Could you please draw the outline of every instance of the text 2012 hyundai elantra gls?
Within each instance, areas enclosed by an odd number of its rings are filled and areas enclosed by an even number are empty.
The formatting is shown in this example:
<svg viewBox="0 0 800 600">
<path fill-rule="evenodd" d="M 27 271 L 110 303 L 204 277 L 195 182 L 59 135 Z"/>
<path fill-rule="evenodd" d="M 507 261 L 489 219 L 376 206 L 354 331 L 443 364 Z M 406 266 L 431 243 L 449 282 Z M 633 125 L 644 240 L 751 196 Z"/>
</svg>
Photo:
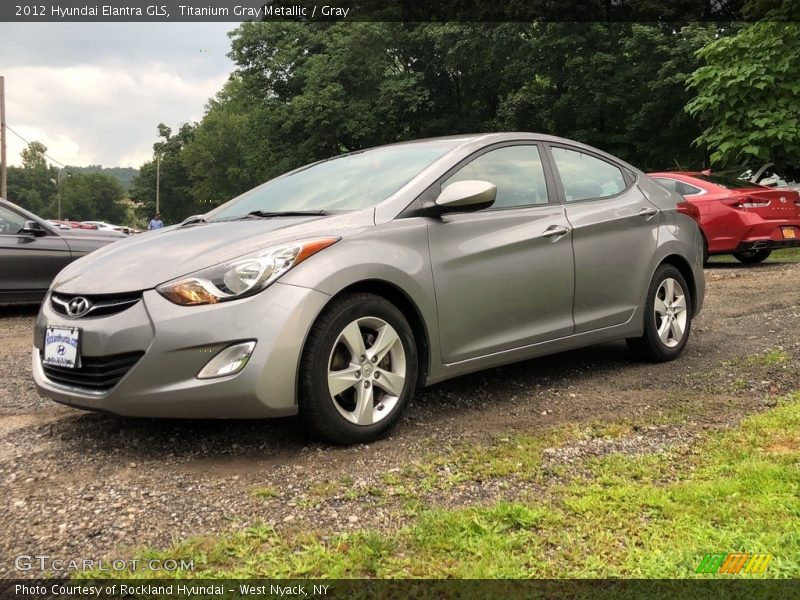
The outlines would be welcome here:
<svg viewBox="0 0 800 600">
<path fill-rule="evenodd" d="M 480 369 L 614 339 L 627 339 L 634 352 L 653 360 L 670 360 L 681 354 L 704 295 L 701 234 L 682 197 L 653 183 L 637 169 L 599 150 L 560 138 L 524 133 L 505 133 L 422 140 L 353 153 L 304 167 L 262 185 L 204 215 L 154 233 L 125 240 L 72 263 L 57 276 L 37 318 L 32 368 L 39 393 L 60 402 L 85 409 L 137 416 L 204 418 L 266 417 L 299 414 L 315 435 L 343 444 L 371 440 L 390 430 L 418 387 Z"/>
</svg>

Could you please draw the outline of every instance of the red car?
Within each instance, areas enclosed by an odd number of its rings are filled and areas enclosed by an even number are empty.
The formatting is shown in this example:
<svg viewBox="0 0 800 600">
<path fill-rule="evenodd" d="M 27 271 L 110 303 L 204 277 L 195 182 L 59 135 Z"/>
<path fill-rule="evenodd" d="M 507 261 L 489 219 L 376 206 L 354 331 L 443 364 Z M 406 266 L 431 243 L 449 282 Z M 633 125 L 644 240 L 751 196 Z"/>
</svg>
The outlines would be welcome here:
<svg viewBox="0 0 800 600">
<path fill-rule="evenodd" d="M 699 221 L 706 243 L 705 259 L 710 255 L 730 254 L 743 263 L 758 263 L 766 259 L 773 250 L 792 247 L 800 247 L 800 193 L 785 188 L 776 189 L 729 177 L 705 172 L 661 172 L 648 174 L 651 178 L 664 187 L 682 194 L 687 201 L 699 209 Z"/>
<path fill-rule="evenodd" d="M 75 221 L 62 220 L 52 219 L 48 219 L 48 222 L 60 228 L 65 229 L 79 229 L 96 230 L 99 228 L 95 225 L 93 225 Z"/>
</svg>

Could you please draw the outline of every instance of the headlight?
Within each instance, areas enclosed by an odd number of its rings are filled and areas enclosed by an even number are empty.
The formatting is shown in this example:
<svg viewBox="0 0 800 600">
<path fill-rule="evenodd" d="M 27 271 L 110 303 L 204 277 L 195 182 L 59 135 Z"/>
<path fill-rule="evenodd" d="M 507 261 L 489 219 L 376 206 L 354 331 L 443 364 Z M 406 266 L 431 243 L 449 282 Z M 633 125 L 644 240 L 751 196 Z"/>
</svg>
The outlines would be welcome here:
<svg viewBox="0 0 800 600">
<path fill-rule="evenodd" d="M 204 269 L 160 285 L 155 289 L 174 304 L 185 305 L 198 305 L 215 303 L 242 298 L 259 292 L 275 281 L 290 269 L 321 250 L 331 245 L 340 239 L 335 237 L 323 237 L 272 247 Z"/>
</svg>

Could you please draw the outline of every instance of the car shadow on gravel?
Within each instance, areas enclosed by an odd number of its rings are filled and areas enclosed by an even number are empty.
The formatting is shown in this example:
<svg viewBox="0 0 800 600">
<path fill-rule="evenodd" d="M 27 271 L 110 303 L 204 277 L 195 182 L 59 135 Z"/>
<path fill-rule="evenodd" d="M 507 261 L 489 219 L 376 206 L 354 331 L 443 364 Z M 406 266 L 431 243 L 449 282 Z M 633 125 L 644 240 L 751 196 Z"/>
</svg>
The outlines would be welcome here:
<svg viewBox="0 0 800 600">
<path fill-rule="evenodd" d="M 261 466 L 289 462 L 312 449 L 333 447 L 309 440 L 298 418 L 251 420 L 187 420 L 128 418 L 108 414 L 77 413 L 42 425 L 37 430 L 37 435 L 56 444 L 58 451 L 50 459 L 67 466 L 77 456 L 88 457 L 99 465 L 155 462 L 161 460 L 178 464 L 211 462 L 220 467 L 227 461 L 251 462 Z M 470 429 L 469 422 L 477 417 L 485 418 L 487 404 L 497 407 L 505 402 L 512 405 L 515 396 L 535 390 L 574 387 L 585 380 L 633 363 L 623 343 L 612 343 L 548 356 L 460 377 L 431 387 L 419 393 L 410 409 L 391 438 L 376 443 L 382 445 L 405 444 L 433 433 L 443 420 L 457 421 L 455 426 Z M 21 430 L 11 435 L 26 435 Z M 491 420 L 485 426 L 491 428 Z"/>
<path fill-rule="evenodd" d="M 22 304 L 0 305 L 0 318 L 23 317 L 34 317 L 38 314 L 39 308 L 39 303 L 35 304 Z"/>
<path fill-rule="evenodd" d="M 582 384 L 587 377 L 595 377 L 622 367 L 640 364 L 628 351 L 624 342 L 612 342 L 541 357 L 463 376 L 432 386 L 420 394 L 417 403 L 426 405 L 440 411 L 448 411 L 463 405 L 470 406 L 490 399 L 500 401 L 516 393 L 528 392 L 538 387 L 557 388 Z"/>
</svg>

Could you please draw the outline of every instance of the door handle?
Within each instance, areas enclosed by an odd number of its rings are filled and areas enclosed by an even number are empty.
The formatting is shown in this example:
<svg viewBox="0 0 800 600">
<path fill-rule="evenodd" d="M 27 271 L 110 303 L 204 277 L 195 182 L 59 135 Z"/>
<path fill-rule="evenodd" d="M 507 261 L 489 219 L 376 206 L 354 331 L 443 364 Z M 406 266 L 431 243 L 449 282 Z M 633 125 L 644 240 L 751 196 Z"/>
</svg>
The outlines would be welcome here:
<svg viewBox="0 0 800 600">
<path fill-rule="evenodd" d="M 552 225 L 545 230 L 542 234 L 542 237 L 550 238 L 551 237 L 559 237 L 567 234 L 571 231 L 570 227 L 558 225 Z"/>
<path fill-rule="evenodd" d="M 656 215 L 661 211 L 655 208 L 646 208 L 646 207 L 641 209 L 638 213 L 639 216 L 643 216 L 648 220 Z"/>
</svg>

